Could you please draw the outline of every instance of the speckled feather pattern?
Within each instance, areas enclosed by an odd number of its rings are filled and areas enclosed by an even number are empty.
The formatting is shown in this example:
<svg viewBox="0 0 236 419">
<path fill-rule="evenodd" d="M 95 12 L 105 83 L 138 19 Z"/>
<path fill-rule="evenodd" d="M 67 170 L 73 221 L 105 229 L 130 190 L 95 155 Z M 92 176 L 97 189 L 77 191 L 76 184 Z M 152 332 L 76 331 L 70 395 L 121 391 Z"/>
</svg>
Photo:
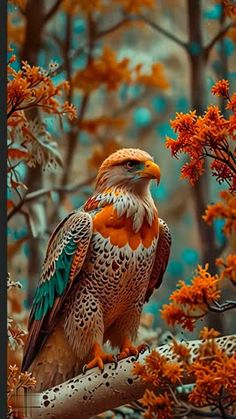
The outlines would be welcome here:
<svg viewBox="0 0 236 419">
<path fill-rule="evenodd" d="M 121 249 L 110 244 L 109 239 L 105 239 L 98 233 L 93 236 L 91 243 L 91 251 L 89 259 L 85 265 L 85 273 L 81 272 L 81 278 L 75 291 L 70 297 L 69 303 L 66 309 L 65 322 L 65 332 L 71 345 L 78 357 L 84 358 L 92 344 L 95 341 L 102 344 L 104 340 L 104 333 L 114 346 L 120 346 L 123 335 L 128 335 L 132 340 L 136 337 L 141 311 L 144 303 L 145 293 L 147 289 L 152 268 L 154 263 L 157 241 L 157 237 L 148 249 L 141 245 L 133 252 L 127 244 Z"/>
<path fill-rule="evenodd" d="M 55 385 L 81 372 L 82 365 L 91 357 L 92 346 L 96 342 L 101 345 L 108 340 L 113 347 L 121 347 L 125 335 L 133 341 L 136 337 L 144 302 L 148 300 L 154 288 L 160 285 L 168 261 L 171 241 L 168 227 L 159 217 L 149 190 L 148 183 L 144 183 L 144 189 L 140 192 L 126 184 L 124 188 L 118 185 L 101 190 L 97 187 L 97 193 L 87 201 L 83 208 L 74 212 L 61 222 L 50 239 L 39 286 L 49 284 L 58 272 L 58 263 L 60 263 L 60 277 L 64 278 L 66 286 L 62 295 L 56 298 L 53 307 L 49 310 L 36 328 L 36 338 L 32 337 L 34 344 L 34 352 L 29 359 L 34 359 L 29 370 L 35 375 L 38 382 L 36 389 L 38 391 Z M 107 182 L 107 171 L 113 164 L 121 162 L 124 156 L 144 161 L 152 159 L 148 154 L 139 150 L 128 149 L 115 153 L 104 162 L 99 172 L 102 180 L 102 175 Z M 46 332 L 46 336 L 37 352 L 37 336 Z M 31 315 L 31 336 L 34 332 L 34 308 Z M 25 358 L 31 349 L 30 342 L 27 343 Z M 43 331 L 45 323 L 47 331 Z"/>
</svg>

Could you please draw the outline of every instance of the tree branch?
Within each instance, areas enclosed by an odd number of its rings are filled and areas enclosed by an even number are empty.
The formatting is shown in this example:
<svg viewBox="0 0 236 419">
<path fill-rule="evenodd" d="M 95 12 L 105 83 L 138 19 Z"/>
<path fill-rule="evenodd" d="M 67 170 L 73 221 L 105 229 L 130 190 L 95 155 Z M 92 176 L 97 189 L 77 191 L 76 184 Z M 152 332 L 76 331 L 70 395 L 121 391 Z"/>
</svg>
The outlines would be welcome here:
<svg viewBox="0 0 236 419">
<path fill-rule="evenodd" d="M 236 308 L 236 301 L 227 301 L 221 304 L 216 301 L 214 301 L 214 305 L 211 305 L 207 303 L 207 307 L 208 307 L 210 311 L 220 313 Z"/>
<path fill-rule="evenodd" d="M 62 1 L 63 0 L 56 0 L 54 4 L 48 12 L 44 17 L 43 24 L 46 24 L 53 16 L 57 11 L 58 10 L 60 5 Z"/>
<path fill-rule="evenodd" d="M 53 192 L 62 193 L 74 193 L 81 188 L 91 183 L 95 180 L 95 175 L 94 175 L 82 182 L 76 184 L 68 185 L 64 186 L 63 188 L 62 186 L 51 188 L 43 188 L 32 192 L 25 195 L 21 201 L 10 211 L 7 217 L 8 222 L 15 214 L 21 210 L 22 206 L 26 203 L 31 202 L 43 196 L 51 194 Z"/>
<path fill-rule="evenodd" d="M 173 41 L 187 50 L 188 48 L 188 44 L 184 42 L 171 33 L 154 22 L 150 21 L 149 19 L 144 16 L 130 16 L 122 18 L 123 19 L 111 26 L 95 33 L 95 41 L 99 40 L 121 28 L 125 24 L 134 21 L 142 21 L 154 29 L 158 31 Z M 84 45 L 79 47 L 79 48 L 71 53 L 70 59 L 72 60 L 74 59 L 86 51 L 88 47 L 88 43 L 84 43 Z M 64 62 L 49 75 L 54 76 L 60 74 L 65 68 L 65 62 Z"/>
<path fill-rule="evenodd" d="M 177 44 L 182 47 L 186 50 L 188 50 L 188 43 L 184 42 L 177 37 L 175 35 L 164 28 L 162 27 L 158 24 L 148 19 L 147 17 L 140 15 L 141 16 L 133 17 L 132 20 L 140 20 L 144 22 L 148 25 L 155 30 L 159 32 L 168 38 L 173 41 Z"/>
<path fill-rule="evenodd" d="M 105 29 L 98 32 L 97 31 L 96 38 L 97 39 L 99 39 L 117 30 L 122 27 L 125 23 L 128 23 L 132 21 L 132 18 L 128 17 L 125 17 L 125 18 L 113 25 Z"/>
<path fill-rule="evenodd" d="M 210 53 L 215 44 L 221 39 L 234 24 L 235 23 L 231 22 L 230 23 L 220 30 L 213 38 L 209 43 L 209 44 L 204 47 L 204 54 L 206 59 L 208 59 Z"/>
<path fill-rule="evenodd" d="M 61 419 L 62 418 L 77 418 L 79 413 L 80 419 L 86 419 L 103 412 L 117 407 L 141 398 L 148 385 L 132 374 L 134 357 L 131 357 L 119 362 L 115 370 L 113 364 L 107 364 L 102 372 L 95 368 L 82 375 L 76 377 L 53 388 L 40 393 L 35 393 L 27 394 L 27 406 L 29 417 L 38 419 L 55 418 Z M 234 355 L 236 348 L 236 335 L 226 336 L 214 339 L 218 345 L 229 355 Z M 201 340 L 190 341 L 185 343 L 190 350 L 190 361 L 196 360 L 196 349 L 202 344 Z M 173 354 L 171 345 L 167 344 L 157 348 L 158 353 L 167 357 L 173 363 Z M 185 377 L 183 384 L 188 384 L 193 381 L 193 377 Z M 146 353 L 139 356 L 139 362 L 144 364 Z M 18 397 L 18 407 L 20 402 Z"/>
</svg>

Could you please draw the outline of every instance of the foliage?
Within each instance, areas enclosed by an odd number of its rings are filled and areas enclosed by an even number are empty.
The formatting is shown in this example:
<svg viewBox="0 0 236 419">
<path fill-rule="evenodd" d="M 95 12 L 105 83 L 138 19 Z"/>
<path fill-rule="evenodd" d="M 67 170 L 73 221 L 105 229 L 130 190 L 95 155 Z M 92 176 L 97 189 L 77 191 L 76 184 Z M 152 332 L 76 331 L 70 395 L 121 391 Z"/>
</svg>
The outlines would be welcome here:
<svg viewBox="0 0 236 419">
<path fill-rule="evenodd" d="M 26 115 L 26 111 L 37 108 L 42 110 L 43 112 L 59 116 L 66 115 L 71 119 L 76 118 L 76 111 L 75 107 L 67 102 L 60 102 L 57 97 L 62 96 L 63 92 L 67 91 L 69 87 L 68 82 L 62 82 L 55 85 L 50 77 L 50 71 L 53 71 L 54 67 L 48 72 L 44 71 L 39 67 L 31 66 L 26 62 L 22 62 L 22 68 L 17 71 L 12 66 L 16 59 L 16 55 L 11 55 L 8 64 L 7 105 L 8 131 L 8 187 L 18 193 L 19 188 L 27 188 L 22 182 L 17 173 L 17 167 L 24 162 L 29 167 L 34 167 L 39 164 L 44 167 L 54 165 L 61 164 L 61 157 L 57 147 L 57 143 L 52 140 L 51 134 L 47 131 L 46 126 L 37 119 L 33 120 Z M 8 209 L 14 206 L 13 201 L 8 200 Z"/>
<path fill-rule="evenodd" d="M 14 396 L 22 389 L 32 389 L 36 383 L 36 381 L 32 374 L 27 372 L 23 373 L 20 372 L 21 354 L 26 334 L 26 324 L 27 318 L 26 311 L 24 311 L 20 302 L 19 294 L 13 291 L 21 288 L 21 284 L 19 282 L 15 282 L 11 280 L 10 274 L 8 274 L 7 282 L 8 298 L 8 344 L 9 348 L 8 353 L 8 372 L 7 389 L 8 411 L 8 418 L 15 417 L 14 402 L 15 404 Z M 16 314 L 20 312 L 20 317 Z"/>
<path fill-rule="evenodd" d="M 137 363 L 134 369 L 135 374 L 141 377 L 143 381 L 156 389 L 156 391 L 147 389 L 141 401 L 146 410 L 144 416 L 148 418 L 173 418 L 176 414 L 180 417 L 193 413 L 207 416 L 207 411 L 198 409 L 206 408 L 211 411 L 217 409 L 223 418 L 236 413 L 236 380 L 236 355 L 229 356 L 218 346 L 214 340 L 220 333 L 205 326 L 200 333 L 202 343 L 195 357 L 191 360 L 187 345 L 173 340 L 173 353 L 177 356 L 170 360 L 154 351 L 146 357 L 144 366 Z M 229 97 L 229 83 L 225 80 L 221 80 L 211 89 L 214 94 L 227 100 L 227 108 L 233 110 L 234 114 L 227 121 L 221 114 L 219 108 L 210 106 L 204 116 L 196 116 L 195 111 L 185 114 L 177 114 L 176 119 L 170 123 L 178 135 L 177 140 L 167 139 L 167 146 L 175 157 L 178 152 L 188 153 L 190 160 L 182 169 L 182 177 L 187 177 L 193 185 L 202 173 L 206 158 L 211 156 L 214 160 L 211 166 L 213 177 L 219 162 L 223 170 L 217 174 L 217 180 L 226 181 L 231 189 L 220 193 L 223 201 L 208 206 L 203 217 L 204 221 L 210 224 L 217 218 L 222 218 L 225 222 L 222 230 L 227 237 L 231 236 L 236 230 L 235 218 L 236 214 L 236 205 L 234 189 L 235 176 L 231 167 L 235 168 L 235 150 L 231 151 L 229 141 L 235 141 L 235 94 Z M 198 265 L 195 275 L 188 285 L 182 280 L 177 283 L 178 288 L 171 294 L 169 304 L 164 305 L 161 311 L 162 316 L 171 327 L 178 324 L 192 332 L 195 327 L 197 320 L 203 318 L 210 310 L 219 313 L 236 308 L 236 301 L 226 301 L 220 305 L 222 283 L 228 281 L 235 286 L 236 276 L 236 254 L 230 254 L 223 258 L 216 259 L 216 266 L 222 268 L 218 274 L 213 275 L 208 271 L 209 267 Z M 187 395 L 187 401 L 183 399 L 180 389 L 183 388 L 183 377 L 188 377 L 193 386 Z"/>
<path fill-rule="evenodd" d="M 208 206 L 204 215 L 203 214 L 203 218 L 206 223 L 211 224 L 215 219 L 219 218 L 225 221 L 223 231 L 226 236 L 230 236 L 232 234 L 236 231 L 236 220 L 235 216 L 236 210 L 236 199 L 235 195 L 226 190 L 220 193 L 220 196 L 223 200 L 223 202 L 218 202 L 215 204 L 208 205 Z"/>
<path fill-rule="evenodd" d="M 226 182 L 230 187 L 231 192 L 236 190 L 236 155 L 233 147 L 235 139 L 236 115 L 236 94 L 229 95 L 229 84 L 227 80 L 220 80 L 212 89 L 212 93 L 223 98 L 227 101 L 226 108 L 233 112 L 227 119 L 222 114 L 218 106 L 210 105 L 203 116 L 197 116 L 196 111 L 192 111 L 186 114 L 180 113 L 176 113 L 176 119 L 171 122 L 171 126 L 178 135 L 177 140 L 170 138 L 167 139 L 166 145 L 171 151 L 173 156 L 177 157 L 181 153 L 189 155 L 189 161 L 183 167 L 181 171 L 182 178 L 188 178 L 193 186 L 204 171 L 204 167 L 207 157 L 213 160 L 211 164 L 212 175 L 215 176 L 219 183 Z"/>
<path fill-rule="evenodd" d="M 213 329 L 204 328 L 201 332 L 200 336 L 202 343 L 193 358 L 191 358 L 187 344 L 178 342 L 174 340 L 172 344 L 173 360 L 169 360 L 164 356 L 155 351 L 146 357 L 144 366 L 137 363 L 134 368 L 134 373 L 139 376 L 146 383 L 157 389 L 162 393 L 156 395 L 154 391 L 147 389 L 141 401 L 143 406 L 147 408 L 143 417 L 150 418 L 158 417 L 171 419 L 176 415 L 183 417 L 192 413 L 203 415 L 205 412 L 197 409 L 208 406 L 214 409 L 218 409 L 223 415 L 227 409 L 228 414 L 234 415 L 236 408 L 235 400 L 236 376 L 236 355 L 228 356 L 213 339 L 220 334 Z M 187 376 L 194 381 L 194 385 L 187 395 L 187 400 L 181 399 L 181 386 L 183 389 L 183 378 Z M 208 416 L 206 410 L 204 415 Z"/>
<path fill-rule="evenodd" d="M 207 312 L 210 304 L 215 302 L 220 298 L 219 283 L 219 279 L 218 275 L 212 276 L 208 271 L 208 265 L 204 268 L 199 265 L 197 269 L 196 275 L 192 280 L 191 285 L 186 285 L 184 281 L 179 281 L 178 286 L 180 288 L 173 292 L 170 298 L 171 303 L 163 306 L 162 315 L 169 325 L 179 324 L 191 331 L 193 331 L 196 320 L 202 318 Z"/>
<path fill-rule="evenodd" d="M 15 412 L 14 405 L 14 397 L 17 392 L 19 393 L 20 390 L 31 389 L 35 386 L 36 382 L 35 378 L 33 377 L 32 377 L 31 373 L 25 372 L 24 373 L 20 372 L 19 373 L 19 368 L 15 365 L 10 365 L 9 368 L 7 384 L 8 409 L 8 418 L 18 418 L 23 417 L 19 415 L 21 414 Z"/>
</svg>

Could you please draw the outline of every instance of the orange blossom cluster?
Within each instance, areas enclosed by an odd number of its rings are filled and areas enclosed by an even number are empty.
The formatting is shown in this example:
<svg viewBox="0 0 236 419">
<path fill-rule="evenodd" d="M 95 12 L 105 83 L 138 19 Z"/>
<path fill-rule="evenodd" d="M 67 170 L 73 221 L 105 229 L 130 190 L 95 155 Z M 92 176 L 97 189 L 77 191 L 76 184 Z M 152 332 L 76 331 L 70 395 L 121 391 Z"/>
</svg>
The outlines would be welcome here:
<svg viewBox="0 0 236 419">
<path fill-rule="evenodd" d="M 236 355 L 227 355 L 219 346 L 215 340 L 220 334 L 213 329 L 208 329 L 206 326 L 200 333 L 200 338 L 202 341 L 196 352 L 196 347 L 192 353 L 191 348 L 186 344 L 179 343 L 174 340 L 166 356 L 162 355 L 155 350 L 145 358 L 144 366 L 136 362 L 134 369 L 134 373 L 140 377 L 151 389 L 147 388 L 141 401 L 142 405 L 147 409 L 145 413 L 146 418 L 163 418 L 172 419 L 177 412 L 176 408 L 181 407 L 181 400 L 178 399 L 178 404 L 177 406 L 178 389 L 183 385 L 184 377 L 192 377 L 194 382 L 194 386 L 192 390 L 188 395 L 188 399 L 189 405 L 183 403 L 182 408 L 187 407 L 191 410 L 192 407 L 196 408 L 208 406 L 215 408 L 225 407 L 228 406 L 232 415 L 235 411 L 236 381 Z"/>
<path fill-rule="evenodd" d="M 218 300 L 220 296 L 219 285 L 219 279 L 218 275 L 212 276 L 208 271 L 208 264 L 205 268 L 199 265 L 196 271 L 196 275 L 192 280 L 190 285 L 185 284 L 184 281 L 179 281 L 178 286 L 179 288 L 172 293 L 170 297 L 171 302 L 167 305 L 164 305 L 161 313 L 166 322 L 172 326 L 176 324 L 180 324 L 183 327 L 191 331 L 193 330 L 197 319 L 202 318 L 206 313 L 210 304 L 213 302 Z"/>
<path fill-rule="evenodd" d="M 69 104 L 67 101 L 62 103 L 55 98 L 62 95 L 63 91 L 67 91 L 69 87 L 68 82 L 64 81 L 56 86 L 53 82 L 48 73 L 44 72 L 40 67 L 31 66 L 26 62 L 22 62 L 22 68 L 17 72 L 10 64 L 15 61 L 15 57 L 12 56 L 8 64 L 7 104 L 7 113 L 8 117 L 18 116 L 18 112 L 34 107 L 42 108 L 44 112 L 56 114 L 66 114 L 72 120 L 76 115 L 76 110 L 74 106 Z M 13 125 L 14 121 L 10 121 Z"/>
<path fill-rule="evenodd" d="M 216 204 L 208 205 L 205 213 L 203 217 L 204 221 L 208 223 L 208 224 L 212 224 L 215 218 L 220 218 L 226 221 L 225 222 L 223 229 L 224 234 L 227 236 L 231 235 L 232 233 L 236 231 L 236 196 L 229 192 L 230 191 L 225 190 L 220 193 L 220 195 L 224 202 L 217 202 Z"/>
<path fill-rule="evenodd" d="M 189 160 L 183 167 L 181 171 L 182 178 L 188 178 L 193 185 L 204 172 L 205 159 L 208 157 L 213 160 L 211 164 L 212 173 L 220 183 L 225 181 L 229 186 L 232 191 L 236 191 L 236 156 L 233 144 L 235 140 L 236 116 L 236 93 L 229 97 L 229 85 L 227 80 L 220 80 L 212 89 L 213 94 L 227 99 L 226 109 L 233 111 L 229 118 L 224 118 L 218 106 L 210 105 L 203 116 L 197 116 L 196 111 L 192 111 L 186 114 L 181 113 L 177 113 L 175 120 L 171 120 L 171 125 L 177 135 L 177 139 L 167 138 L 166 147 L 170 149 L 173 156 L 177 157 L 181 153 L 189 155 Z"/>
</svg>

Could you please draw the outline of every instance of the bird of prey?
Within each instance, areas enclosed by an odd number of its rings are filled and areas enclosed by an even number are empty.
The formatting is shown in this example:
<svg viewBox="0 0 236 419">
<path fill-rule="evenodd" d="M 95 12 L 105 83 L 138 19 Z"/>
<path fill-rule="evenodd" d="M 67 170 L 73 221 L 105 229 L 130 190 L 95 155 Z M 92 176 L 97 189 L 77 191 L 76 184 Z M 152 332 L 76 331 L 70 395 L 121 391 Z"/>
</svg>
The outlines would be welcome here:
<svg viewBox="0 0 236 419">
<path fill-rule="evenodd" d="M 148 301 L 154 290 L 160 286 L 168 261 L 171 243 L 171 238 L 168 226 L 159 216 L 150 191 L 150 180 L 155 179 L 159 184 L 160 178 L 160 169 L 148 153 L 139 149 L 123 148 L 110 155 L 102 164 L 97 175 L 95 192 L 81 208 L 72 212 L 57 225 L 49 240 L 39 282 L 36 291 L 29 319 L 29 332 L 24 351 L 22 371 L 31 371 L 37 380 L 36 392 L 52 387 L 81 373 L 83 365 L 88 369 L 98 366 L 102 370 L 105 363 L 114 361 L 113 355 L 104 352 L 103 345 L 108 340 L 112 347 L 118 347 L 118 360 L 132 355 L 136 355 L 143 349 L 143 345 L 134 346 L 144 303 Z"/>
</svg>

